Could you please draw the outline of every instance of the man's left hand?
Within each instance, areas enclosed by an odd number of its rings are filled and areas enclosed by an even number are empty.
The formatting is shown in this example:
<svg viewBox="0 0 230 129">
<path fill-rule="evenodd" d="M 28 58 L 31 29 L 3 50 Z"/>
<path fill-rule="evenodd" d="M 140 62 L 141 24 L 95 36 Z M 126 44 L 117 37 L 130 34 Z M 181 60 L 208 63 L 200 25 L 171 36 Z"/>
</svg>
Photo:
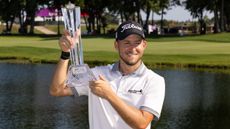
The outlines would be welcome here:
<svg viewBox="0 0 230 129">
<path fill-rule="evenodd" d="M 101 75 L 99 75 L 99 79 L 95 81 L 90 81 L 90 88 L 92 93 L 100 97 L 107 99 L 108 95 L 109 95 L 113 92 L 111 87 L 107 80 Z"/>
</svg>

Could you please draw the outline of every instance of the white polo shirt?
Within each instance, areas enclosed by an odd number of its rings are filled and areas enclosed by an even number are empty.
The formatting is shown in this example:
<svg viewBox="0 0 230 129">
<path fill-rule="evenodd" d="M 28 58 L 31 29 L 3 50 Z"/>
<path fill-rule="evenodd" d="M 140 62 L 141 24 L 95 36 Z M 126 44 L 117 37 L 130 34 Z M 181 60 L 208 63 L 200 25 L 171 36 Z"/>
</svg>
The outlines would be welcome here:
<svg viewBox="0 0 230 129">
<path fill-rule="evenodd" d="M 158 119 L 160 116 L 162 108 L 165 95 L 165 85 L 164 78 L 155 73 L 149 69 L 142 63 L 140 67 L 133 73 L 128 75 L 123 76 L 119 70 L 118 63 L 116 63 L 111 65 L 103 66 L 96 67 L 91 69 L 95 76 L 103 75 L 107 80 L 115 93 L 125 102 L 129 105 L 133 106 L 139 109 L 145 110 L 151 113 Z M 108 101 L 102 98 L 98 97 L 91 92 L 88 86 L 80 87 L 79 86 L 72 88 L 73 92 L 77 95 L 88 95 L 89 117 L 90 129 L 131 129 L 131 127 L 124 122 L 124 121 L 115 110 Z M 146 129 L 150 129 L 151 125 L 150 123 Z"/>
</svg>

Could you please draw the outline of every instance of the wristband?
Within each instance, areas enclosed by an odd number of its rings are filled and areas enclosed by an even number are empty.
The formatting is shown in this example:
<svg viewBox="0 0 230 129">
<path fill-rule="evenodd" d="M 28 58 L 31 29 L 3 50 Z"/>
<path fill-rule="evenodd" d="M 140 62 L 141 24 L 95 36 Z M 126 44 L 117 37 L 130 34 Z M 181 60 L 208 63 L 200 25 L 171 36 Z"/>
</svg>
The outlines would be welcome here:
<svg viewBox="0 0 230 129">
<path fill-rule="evenodd" d="M 61 54 L 60 58 L 64 60 L 66 60 L 70 58 L 70 52 L 66 52 L 62 51 Z"/>
</svg>

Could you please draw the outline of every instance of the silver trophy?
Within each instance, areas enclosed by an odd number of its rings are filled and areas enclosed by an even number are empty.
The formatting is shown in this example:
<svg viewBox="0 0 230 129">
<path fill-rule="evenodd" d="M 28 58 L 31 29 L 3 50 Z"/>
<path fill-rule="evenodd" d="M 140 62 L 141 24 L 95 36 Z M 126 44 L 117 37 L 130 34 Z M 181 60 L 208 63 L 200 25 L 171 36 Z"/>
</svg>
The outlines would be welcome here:
<svg viewBox="0 0 230 129">
<path fill-rule="evenodd" d="M 70 65 L 68 70 L 66 84 L 71 87 L 80 86 L 85 86 L 89 84 L 89 81 L 94 80 L 96 80 L 96 78 L 92 72 L 87 64 L 84 64 L 83 59 L 83 50 L 81 38 L 81 30 L 80 11 L 80 7 L 77 7 L 73 4 L 69 3 L 66 7 L 62 8 L 62 12 L 65 28 L 69 32 L 75 43 L 74 42 L 74 46 L 70 51 L 70 55 L 71 65 Z"/>
</svg>

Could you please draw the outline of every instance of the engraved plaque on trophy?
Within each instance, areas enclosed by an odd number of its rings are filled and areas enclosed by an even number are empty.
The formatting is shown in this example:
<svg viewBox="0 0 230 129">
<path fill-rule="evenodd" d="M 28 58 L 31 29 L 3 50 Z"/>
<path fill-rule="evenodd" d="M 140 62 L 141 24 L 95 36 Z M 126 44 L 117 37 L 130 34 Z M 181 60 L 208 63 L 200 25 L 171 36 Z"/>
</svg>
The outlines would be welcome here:
<svg viewBox="0 0 230 129">
<path fill-rule="evenodd" d="M 87 64 L 84 64 L 83 57 L 83 50 L 81 38 L 81 30 L 80 11 L 80 7 L 77 7 L 73 4 L 69 3 L 67 6 L 62 8 L 62 12 L 65 28 L 69 33 L 74 42 L 74 46 L 70 51 L 70 56 L 71 64 L 68 69 L 66 84 L 71 87 L 80 86 L 85 86 L 89 84 L 89 81 L 94 80 L 96 80 L 96 77 L 95 77 Z"/>
</svg>

